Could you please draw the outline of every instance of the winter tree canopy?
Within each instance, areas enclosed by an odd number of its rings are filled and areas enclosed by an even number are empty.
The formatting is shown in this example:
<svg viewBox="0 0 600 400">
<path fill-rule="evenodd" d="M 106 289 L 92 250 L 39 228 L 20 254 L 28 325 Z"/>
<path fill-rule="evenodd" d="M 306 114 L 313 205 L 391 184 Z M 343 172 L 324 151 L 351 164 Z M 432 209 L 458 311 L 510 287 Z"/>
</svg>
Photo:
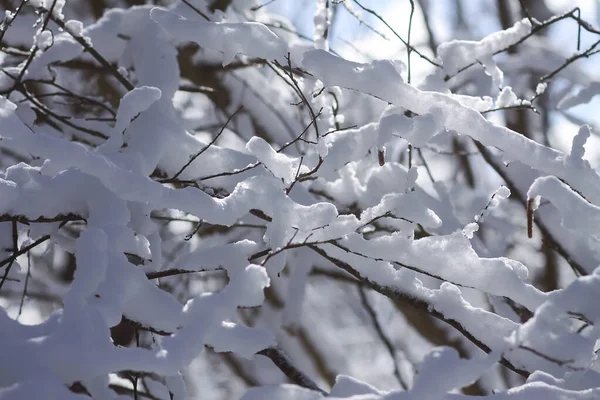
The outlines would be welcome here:
<svg viewBox="0 0 600 400">
<path fill-rule="evenodd" d="M 0 0 L 4 12 L 0 32 L 0 399 L 244 399 L 460 400 L 476 396 L 514 400 L 600 399 L 600 173 L 600 102 L 600 5 L 595 1 L 521 0 L 155 0 Z"/>
</svg>

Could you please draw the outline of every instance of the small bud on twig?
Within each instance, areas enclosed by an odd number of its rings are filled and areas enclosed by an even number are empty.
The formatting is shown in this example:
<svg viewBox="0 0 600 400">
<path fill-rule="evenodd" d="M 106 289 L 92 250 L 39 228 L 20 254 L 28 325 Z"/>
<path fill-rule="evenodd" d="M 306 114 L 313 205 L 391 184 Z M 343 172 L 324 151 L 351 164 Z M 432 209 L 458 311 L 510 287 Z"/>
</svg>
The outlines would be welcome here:
<svg viewBox="0 0 600 400">
<path fill-rule="evenodd" d="M 385 162 L 384 155 L 384 151 L 382 150 L 378 150 L 378 156 L 379 164 L 380 166 L 384 166 Z"/>
<path fill-rule="evenodd" d="M 534 199 L 529 199 L 527 202 L 527 232 L 528 238 L 532 238 L 533 232 L 533 227 L 534 209 L 533 205 Z"/>
</svg>

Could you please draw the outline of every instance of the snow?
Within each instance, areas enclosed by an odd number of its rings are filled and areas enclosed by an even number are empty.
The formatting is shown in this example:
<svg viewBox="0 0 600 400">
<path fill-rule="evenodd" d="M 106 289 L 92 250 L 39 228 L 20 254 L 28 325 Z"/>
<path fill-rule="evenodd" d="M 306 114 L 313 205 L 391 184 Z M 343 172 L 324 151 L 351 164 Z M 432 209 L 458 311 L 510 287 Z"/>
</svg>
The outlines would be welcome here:
<svg viewBox="0 0 600 400">
<path fill-rule="evenodd" d="M 463 233 L 468 239 L 472 239 L 475 232 L 479 230 L 479 225 L 476 223 L 470 223 L 463 229 Z"/>
<path fill-rule="evenodd" d="M 591 204 L 574 191 L 567 185 L 555 177 L 551 176 L 537 178 L 530 188 L 527 194 L 529 199 L 535 199 L 538 197 L 548 200 L 558 209 L 561 216 L 561 224 L 569 230 L 581 232 L 587 235 L 599 235 L 600 211 L 600 207 Z"/>
<path fill-rule="evenodd" d="M 456 74 L 460 69 L 470 64 L 474 61 L 482 62 L 494 79 L 495 83 L 500 87 L 503 77 L 501 71 L 498 69 L 491 57 L 497 52 L 514 44 L 530 33 L 532 26 L 528 19 L 523 19 L 507 30 L 494 33 L 479 41 L 473 41 L 455 40 L 441 44 L 437 50 L 439 56 L 443 62 L 443 67 L 446 74 L 451 76 Z"/>
<path fill-rule="evenodd" d="M 82 37 L 83 35 L 83 24 L 81 21 L 75 20 L 70 20 L 65 23 L 65 25 L 66 29 L 72 34 L 77 37 Z"/>
<path fill-rule="evenodd" d="M 204 47 L 214 49 L 223 53 L 223 66 L 230 64 L 237 54 L 245 54 L 251 57 L 256 57 L 268 60 L 282 59 L 287 53 L 287 45 L 270 30 L 262 24 L 250 22 L 240 23 L 216 23 L 185 19 L 169 11 L 159 8 L 153 8 L 150 14 L 152 19 L 180 40 L 193 41 Z"/>
<path fill-rule="evenodd" d="M 411 266 L 456 283 L 481 290 L 492 294 L 509 297 L 533 311 L 543 302 L 545 295 L 525 281 L 528 273 L 526 267 L 516 261 L 503 258 L 479 258 L 462 232 L 457 232 L 447 236 L 429 237 L 414 241 L 410 241 L 399 236 L 385 237 L 366 241 L 355 234 L 351 235 L 341 242 L 346 247 L 355 249 L 362 254 Z M 384 284 L 383 280 L 372 278 Z"/>
<path fill-rule="evenodd" d="M 507 199 L 511 194 L 510 190 L 505 186 L 501 186 L 496 192 L 496 194 L 499 198 L 503 199 Z"/>
<path fill-rule="evenodd" d="M 317 0 L 315 16 L 314 17 L 314 22 L 315 30 L 313 35 L 315 43 L 315 48 L 324 50 L 328 51 L 329 47 L 328 42 L 326 37 L 330 22 L 331 12 L 327 0 Z"/>
<path fill-rule="evenodd" d="M 520 161 L 543 172 L 553 174 L 569 182 L 572 186 L 595 202 L 600 202 L 600 175 L 587 164 L 580 168 L 565 168 L 566 154 L 537 143 L 513 131 L 487 120 L 478 112 L 461 104 L 450 96 L 441 93 L 422 91 L 404 82 L 391 62 L 380 60 L 367 64 L 360 64 L 344 60 L 320 50 L 314 50 L 305 53 L 303 61 L 305 68 L 309 69 L 328 86 L 339 86 L 360 91 L 372 95 L 420 115 L 431 113 L 435 109 L 442 125 L 447 130 L 470 136 L 485 145 L 495 147 L 503 151 L 507 161 Z"/>
<path fill-rule="evenodd" d="M 108 10 L 97 20 L 63 1 L 31 0 L 27 6 L 54 8 L 54 18 L 72 17 L 63 33 L 52 24 L 40 30 L 44 15 L 17 16 L 13 21 L 41 51 L 25 63 L 19 56 L 5 55 L 0 102 L 0 250 L 3 254 L 0 321 L 0 399 L 85 397 L 68 389 L 78 382 L 96 399 L 126 398 L 114 392 L 112 382 L 132 387 L 122 371 L 141 372 L 138 389 L 178 399 L 243 385 L 233 376 L 239 373 L 249 384 L 241 399 L 467 399 L 458 391 L 476 382 L 499 399 L 599 399 L 596 346 L 600 338 L 600 250 L 600 176 L 589 161 L 593 127 L 581 125 L 568 151 L 557 150 L 502 126 L 506 122 L 483 111 L 531 104 L 515 95 L 520 92 L 518 68 L 494 59 L 495 54 L 525 38 L 533 29 L 528 18 L 480 40 L 452 40 L 437 48 L 442 64 L 416 85 L 402 80 L 408 68 L 401 60 L 349 61 L 332 53 L 339 44 L 332 25 L 333 3 L 316 0 L 311 11 L 314 44 L 285 29 L 294 26 L 255 0 L 235 0 L 227 10 L 213 13 L 203 0 L 175 4 L 169 9 L 147 5 Z M 567 84 L 559 108 L 566 109 L 590 102 L 599 91 L 593 73 L 574 79 Z M 517 200 L 525 198 L 544 232 L 544 245 L 560 254 L 556 261 L 523 233 L 528 216 Z M 562 272 L 570 262 L 583 260 L 582 276 L 557 277 L 545 287 L 542 258 Z M 195 387 L 195 364 L 201 362 L 211 387 L 204 392 Z M 290 354 L 285 365 L 256 354 L 271 347 Z M 501 362 L 527 379 L 501 381 L 496 366 Z M 489 155 L 483 159 L 460 134 L 488 147 Z M 493 89 L 488 78 L 459 72 L 473 63 L 492 78 Z M 116 345 L 120 328 L 132 331 L 135 342 Z M 275 61 L 287 65 L 289 53 L 295 81 Z M 554 89 L 544 83 L 536 85 L 536 95 Z M 91 66 L 89 72 L 69 69 L 78 63 Z M 473 186 L 459 174 L 471 169 Z M 494 174 L 487 158 L 500 160 Z M 53 99 L 55 88 L 70 101 Z M 397 368 L 402 379 L 395 381 L 391 368 Z M 24 85 L 12 86 L 21 72 Z M 431 325 L 429 316 L 447 323 Z M 315 119 L 309 107 L 322 112 Z M 95 49 L 84 48 L 73 36 Z"/>
<path fill-rule="evenodd" d="M 117 115 L 117 121 L 112 129 L 109 139 L 99 148 L 105 150 L 109 150 L 117 151 L 123 144 L 123 136 L 125 131 L 132 121 L 139 114 L 145 111 L 154 103 L 161 98 L 162 93 L 158 88 L 152 87 L 142 86 L 124 95 L 121 101 Z"/>
<path fill-rule="evenodd" d="M 515 106 L 521 105 L 522 102 L 512 90 L 511 86 L 505 86 L 499 94 L 495 104 L 499 108 Z"/>
<path fill-rule="evenodd" d="M 276 177 L 281 179 L 286 185 L 290 185 L 298 175 L 305 173 L 309 170 L 307 166 L 302 166 L 299 158 L 291 158 L 284 154 L 278 153 L 263 139 L 259 137 L 253 137 L 248 142 L 246 146 L 247 150 L 252 154 Z"/>
<path fill-rule="evenodd" d="M 383 145 L 386 141 L 390 140 L 392 136 L 398 136 L 407 140 L 416 147 L 422 147 L 431 139 L 443 128 L 439 121 L 436 110 L 432 110 L 432 114 L 420 115 L 413 118 L 406 117 L 402 111 L 395 108 L 388 108 L 382 115 L 379 128 L 380 132 L 380 143 Z"/>
<path fill-rule="evenodd" d="M 213 330 L 206 340 L 207 345 L 217 352 L 234 352 L 239 355 L 248 359 L 252 359 L 257 352 L 268 347 L 275 345 L 275 339 L 267 332 L 261 331 L 236 324 L 231 322 L 223 321 L 221 325 L 221 329 L 217 329 Z"/>
<path fill-rule="evenodd" d="M 491 367 L 499 358 L 497 354 L 491 354 L 483 357 L 466 360 L 460 358 L 456 350 L 451 348 L 436 348 L 431 351 L 419 367 L 418 373 L 410 393 L 416 398 L 427 400 L 439 399 L 446 393 L 454 389 L 458 389 L 467 386 L 477 380 L 483 370 Z M 428 376 L 436 376 L 436 384 L 431 386 Z"/>
<path fill-rule="evenodd" d="M 330 396 L 334 396 L 338 397 L 343 398 L 360 395 L 375 394 L 382 394 L 380 391 L 364 382 L 362 382 L 352 377 L 340 374 L 336 378 L 335 382 L 330 392 Z"/>
<path fill-rule="evenodd" d="M 53 36 L 51 31 L 46 30 L 39 32 L 35 37 L 34 42 L 37 47 L 43 50 L 44 50 L 52 45 L 53 41 Z"/>
<path fill-rule="evenodd" d="M 548 84 L 546 83 L 538 83 L 538 84 L 536 87 L 536 94 L 539 95 L 543 94 L 546 90 L 548 86 Z"/>
</svg>

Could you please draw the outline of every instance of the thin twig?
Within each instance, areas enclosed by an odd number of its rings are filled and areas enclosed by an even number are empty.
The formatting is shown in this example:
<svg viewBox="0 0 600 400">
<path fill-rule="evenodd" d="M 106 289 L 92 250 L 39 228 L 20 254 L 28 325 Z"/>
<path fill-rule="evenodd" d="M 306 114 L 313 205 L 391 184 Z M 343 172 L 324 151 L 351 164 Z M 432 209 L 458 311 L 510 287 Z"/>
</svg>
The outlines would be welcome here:
<svg viewBox="0 0 600 400">
<path fill-rule="evenodd" d="M 40 244 L 50 239 L 50 235 L 45 235 L 29 245 L 21 249 L 9 257 L 0 262 L 0 268 L 1 268 L 5 265 L 13 262 L 21 255 L 26 253 Z M 1 289 L 1 284 L 0 287 Z"/>
<path fill-rule="evenodd" d="M 51 17 L 54 22 L 62 29 L 68 33 L 95 59 L 129 91 L 133 90 L 136 87 L 126 78 L 114 67 L 92 46 L 86 38 L 76 34 L 69 29 L 63 21 L 57 18 Z"/>
<path fill-rule="evenodd" d="M 545 82 L 551 79 L 556 75 L 567 67 L 574 62 L 582 58 L 586 58 L 598 53 L 594 51 L 597 46 L 600 45 L 600 39 L 594 43 L 585 51 L 581 53 L 576 54 L 570 57 L 559 67 L 550 73 L 547 74 L 540 78 L 540 82 Z"/>
<path fill-rule="evenodd" d="M 534 20 L 532 18 L 524 2 L 524 0 L 519 0 L 523 13 L 526 17 L 530 23 L 532 27 L 535 26 Z"/>
<path fill-rule="evenodd" d="M 181 275 L 188 274 L 205 272 L 224 271 L 222 268 L 216 268 L 212 269 L 199 269 L 195 270 L 177 269 L 170 269 L 161 271 L 151 272 L 146 273 L 146 277 L 151 280 L 152 279 L 164 278 L 165 277 Z"/>
<path fill-rule="evenodd" d="M 409 18 L 408 31 L 406 47 L 407 47 L 407 83 L 411 84 L 411 54 L 413 50 L 411 43 L 412 26 L 415 7 L 414 0 L 410 0 L 411 9 Z"/>
<path fill-rule="evenodd" d="M 24 286 L 19 306 L 19 310 L 17 316 L 17 320 L 19 319 L 22 313 L 24 304 L 24 301 L 27 294 L 29 279 L 31 276 L 31 256 L 30 252 L 27 252 L 27 258 L 28 266 L 26 274 Z"/>
<path fill-rule="evenodd" d="M 200 16 L 207 21 L 210 21 L 209 17 L 204 13 L 197 8 L 188 1 L 186 0 L 180 0 Z"/>
<path fill-rule="evenodd" d="M 291 81 L 291 83 L 284 79 L 284 83 L 285 82 L 292 87 L 301 99 L 302 103 L 306 105 L 309 111 L 312 120 L 317 120 L 317 116 L 312 107 L 310 103 L 302 91 L 298 83 L 293 74 L 293 69 L 292 67 L 290 53 L 288 53 L 286 57 L 288 64 L 288 69 L 284 68 L 277 60 L 273 63 L 288 75 Z M 317 123 L 314 123 L 313 125 L 315 129 L 317 141 L 320 137 L 319 129 Z M 277 70 L 268 63 L 272 70 L 281 76 Z"/>
<path fill-rule="evenodd" d="M 10 258 L 10 260 L 0 283 L 0 290 L 1 290 L 14 263 L 18 256 L 18 237 L 17 222 L 13 220 L 12 224 L 12 228 L 13 250 L 13 254 Z"/>
<path fill-rule="evenodd" d="M 20 85 L 25 74 L 31 63 L 35 57 L 39 49 L 38 45 L 34 45 L 24 65 L 19 72 L 14 82 L 12 87 L 9 89 L 8 94 L 9 95 Z M 58 0 L 53 0 L 53 1 L 49 10 L 44 10 L 46 13 L 42 26 L 40 28 L 39 32 L 45 31 L 49 22 L 52 17 L 52 14 Z"/>
<path fill-rule="evenodd" d="M 27 2 L 27 0 L 22 0 L 21 2 L 13 14 L 8 22 L 7 23 L 6 17 L 2 22 L 2 24 L 0 30 L 0 43 L 2 43 L 5 34 L 12 23 L 17 17 Z"/>
<path fill-rule="evenodd" d="M 280 370 L 292 382 L 298 385 L 321 393 L 327 395 L 325 391 L 319 388 L 316 383 L 305 374 L 293 365 L 290 359 L 281 351 L 274 348 L 268 348 L 258 352 L 257 354 L 262 355 L 270 359 Z"/>
<path fill-rule="evenodd" d="M 363 286 L 359 284 L 357 287 L 362 304 L 369 316 L 380 339 L 384 344 L 393 361 L 394 369 L 394 375 L 401 387 L 405 390 L 409 387 L 402 377 L 396 355 L 396 350 L 394 346 L 383 330 L 383 328 L 379 322 L 376 312 L 369 302 Z"/>
<path fill-rule="evenodd" d="M 502 53 L 514 48 L 528 39 L 537 33 L 553 24 L 565 19 L 572 19 L 576 21 L 578 25 L 578 29 L 582 28 L 591 33 L 600 35 L 600 30 L 595 29 L 593 26 L 574 14 L 579 12 L 579 8 L 577 7 L 558 16 L 554 16 L 539 24 L 532 25 L 532 28 L 530 32 L 522 37 L 513 44 L 508 46 L 493 53 L 495 55 Z M 456 74 L 452 75 L 448 75 L 443 79 L 447 81 L 458 75 L 473 66 L 478 64 L 478 61 L 474 61 L 457 70 Z M 581 57 L 587 57 L 593 54 L 588 54 L 584 56 L 579 56 L 570 62 L 572 62 Z M 580 39 L 578 37 L 578 49 Z M 560 67 L 561 71 L 565 66 Z"/>
<path fill-rule="evenodd" d="M 431 182 L 435 184 L 436 182 L 434 178 L 427 162 L 424 156 L 423 156 L 421 148 L 416 148 L 418 156 L 419 156 L 429 178 L 430 178 Z"/>
<path fill-rule="evenodd" d="M 165 183 L 171 183 L 177 181 L 177 178 L 184 172 L 186 168 L 215 143 L 224 131 L 228 124 L 237 113 L 243 109 L 243 106 L 240 106 L 233 114 L 229 116 L 229 117 L 218 133 L 210 142 L 199 151 L 195 155 L 191 156 L 187 163 L 171 178 L 161 180 L 158 182 Z"/>
<path fill-rule="evenodd" d="M 437 67 L 441 68 L 441 65 L 423 54 L 411 45 L 406 41 L 389 25 L 385 19 L 381 17 L 378 13 L 373 10 L 363 6 L 361 3 L 356 0 L 353 0 L 359 7 L 368 13 L 374 16 L 386 26 L 405 46 L 408 50 L 414 51 L 417 54 L 423 59 L 427 61 L 431 64 Z"/>
</svg>

